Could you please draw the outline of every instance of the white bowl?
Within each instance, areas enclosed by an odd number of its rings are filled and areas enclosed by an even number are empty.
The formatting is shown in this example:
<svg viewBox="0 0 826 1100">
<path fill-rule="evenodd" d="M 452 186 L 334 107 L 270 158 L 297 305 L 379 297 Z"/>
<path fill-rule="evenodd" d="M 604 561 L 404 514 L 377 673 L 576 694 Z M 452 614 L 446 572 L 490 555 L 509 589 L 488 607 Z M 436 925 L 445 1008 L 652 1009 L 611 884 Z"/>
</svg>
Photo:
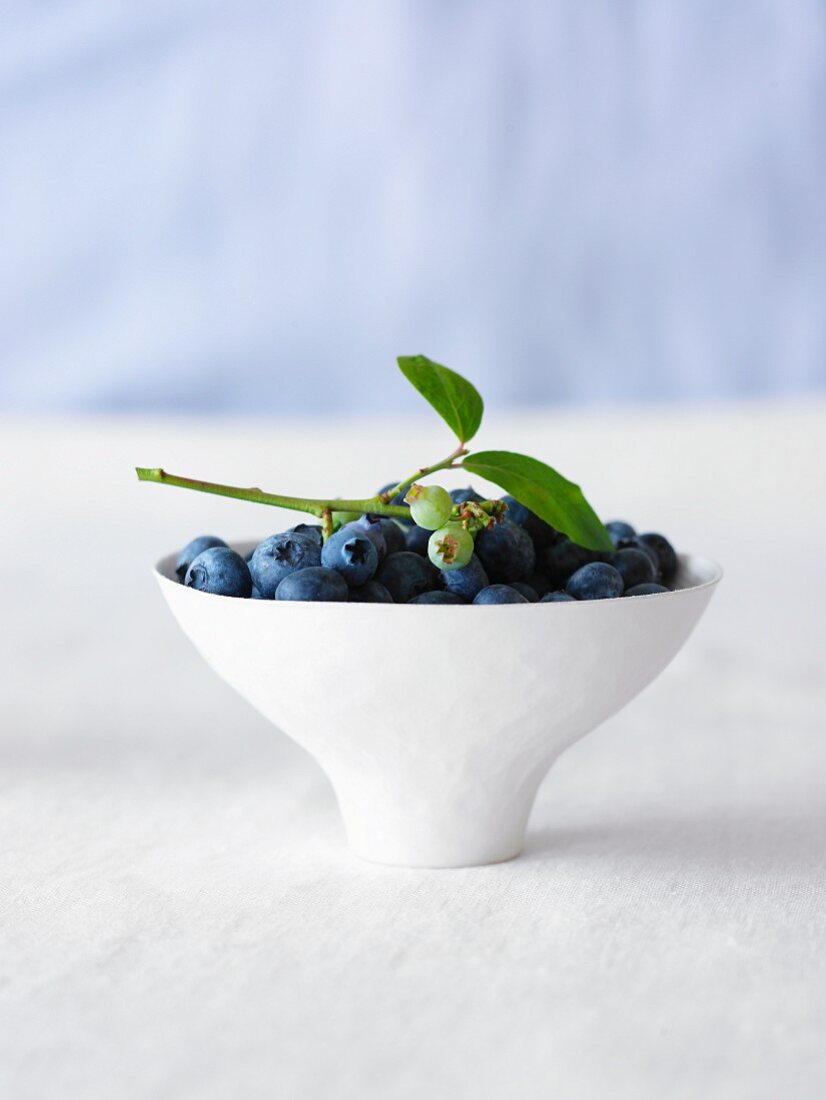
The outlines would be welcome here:
<svg viewBox="0 0 826 1100">
<path fill-rule="evenodd" d="M 677 592 L 640 597 L 530 605 L 460 606 L 280 602 L 213 596 L 185 587 L 176 580 L 174 553 L 159 561 L 155 574 L 172 613 L 209 665 L 257 709 L 314 756 L 333 784 L 353 852 L 369 861 L 404 866 L 453 867 L 505 861 L 519 854 L 536 792 L 549 767 L 566 748 L 616 712 L 650 683 L 677 654 L 703 613 L 720 578 L 721 568 L 703 557 L 681 554 Z M 252 544 L 235 546 L 243 554 Z"/>
</svg>

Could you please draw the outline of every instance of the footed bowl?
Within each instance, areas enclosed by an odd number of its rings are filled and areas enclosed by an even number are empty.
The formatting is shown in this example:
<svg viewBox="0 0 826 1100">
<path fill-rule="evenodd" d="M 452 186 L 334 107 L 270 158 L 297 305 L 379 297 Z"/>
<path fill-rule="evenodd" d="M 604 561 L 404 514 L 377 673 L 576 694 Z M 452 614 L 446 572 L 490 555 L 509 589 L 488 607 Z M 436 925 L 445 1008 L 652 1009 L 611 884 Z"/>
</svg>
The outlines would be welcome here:
<svg viewBox="0 0 826 1100">
<path fill-rule="evenodd" d="M 705 557 L 680 554 L 676 592 L 596 601 L 522 605 L 454 606 L 279 602 L 214 596 L 187 588 L 176 581 L 174 553 L 159 561 L 154 573 L 173 615 L 208 664 L 252 705 L 315 757 L 333 785 L 352 851 L 369 861 L 409 867 L 456 867 L 505 861 L 519 854 L 538 787 L 554 761 L 569 746 L 618 711 L 654 679 L 678 653 L 707 607 L 722 571 Z M 234 545 L 243 555 L 252 543 Z"/>
</svg>

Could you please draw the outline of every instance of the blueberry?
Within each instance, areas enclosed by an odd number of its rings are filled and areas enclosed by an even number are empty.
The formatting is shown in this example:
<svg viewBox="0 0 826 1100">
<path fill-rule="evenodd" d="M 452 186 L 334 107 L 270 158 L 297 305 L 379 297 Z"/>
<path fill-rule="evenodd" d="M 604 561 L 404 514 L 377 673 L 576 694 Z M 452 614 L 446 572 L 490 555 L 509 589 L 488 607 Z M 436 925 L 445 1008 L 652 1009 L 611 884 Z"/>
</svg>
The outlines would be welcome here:
<svg viewBox="0 0 826 1100">
<path fill-rule="evenodd" d="M 530 584 L 519 581 L 515 581 L 509 586 L 521 594 L 531 603 L 539 602 L 539 596 L 535 589 Z"/>
<path fill-rule="evenodd" d="M 459 504 L 468 502 L 481 503 L 485 498 L 481 496 L 471 487 L 461 489 L 455 489 L 450 492 L 451 501 L 455 504 Z"/>
<path fill-rule="evenodd" d="M 473 554 L 467 565 L 462 568 L 448 571 L 440 572 L 439 579 L 446 590 L 454 593 L 468 600 L 472 600 L 481 590 L 489 585 L 488 577 L 476 554 Z"/>
<path fill-rule="evenodd" d="M 473 605 L 514 604 L 525 604 L 529 602 L 524 595 L 507 585 L 501 584 L 495 584 L 482 589 L 473 600 Z"/>
<path fill-rule="evenodd" d="M 443 590 L 434 590 L 425 592 L 408 600 L 408 604 L 427 604 L 456 605 L 465 604 L 468 602 L 456 593 Z"/>
<path fill-rule="evenodd" d="M 565 592 L 561 591 L 550 591 L 541 597 L 540 602 L 576 602 L 572 596 Z"/>
<path fill-rule="evenodd" d="M 404 527 L 405 545 L 405 549 L 421 556 L 427 558 L 428 554 L 428 543 L 431 532 L 414 524 Z"/>
<path fill-rule="evenodd" d="M 387 547 L 383 529 L 378 517 L 367 514 L 363 514 L 354 521 L 346 526 L 366 536 L 374 545 L 377 551 L 379 562 L 387 555 Z"/>
<path fill-rule="evenodd" d="M 624 521 L 614 520 L 604 524 L 615 546 L 619 546 L 624 540 L 631 539 L 636 536 L 636 531 L 631 525 Z"/>
<path fill-rule="evenodd" d="M 254 585 L 253 585 L 250 596 L 251 599 L 256 600 L 261 600 L 266 599 Z"/>
<path fill-rule="evenodd" d="M 426 559 L 408 551 L 388 555 L 379 568 L 376 579 L 386 587 L 396 603 L 405 603 L 416 596 L 432 588 L 436 571 Z"/>
<path fill-rule="evenodd" d="M 660 593 L 668 592 L 671 590 L 661 584 L 653 583 L 640 583 L 626 590 L 624 594 L 626 597 L 650 595 Z"/>
<path fill-rule="evenodd" d="M 379 555 L 375 544 L 360 525 L 360 520 L 341 528 L 326 540 L 321 552 L 321 564 L 326 567 L 338 571 L 351 587 L 360 586 L 373 577 L 379 564 Z"/>
<path fill-rule="evenodd" d="M 480 532 L 476 539 L 476 553 L 493 584 L 506 583 L 515 580 L 522 580 L 534 570 L 536 557 L 534 546 L 530 536 L 518 525 L 507 519 Z"/>
<path fill-rule="evenodd" d="M 660 579 L 660 565 L 659 558 L 654 548 L 644 543 L 639 536 L 635 535 L 633 537 L 621 539 L 617 545 L 618 549 L 633 549 L 638 550 L 644 553 L 649 557 L 655 572 L 655 579 Z"/>
<path fill-rule="evenodd" d="M 290 533 L 306 536 L 315 542 L 320 550 L 323 544 L 323 534 L 321 525 L 313 524 L 299 523 L 290 529 Z"/>
<path fill-rule="evenodd" d="M 673 581 L 677 573 L 678 561 L 676 553 L 672 545 L 663 535 L 656 533 L 644 533 L 639 536 L 643 545 L 649 547 L 656 553 L 659 563 L 659 569 L 663 579 L 667 583 Z"/>
<path fill-rule="evenodd" d="M 554 587 L 564 586 L 571 575 L 583 566 L 592 562 L 600 561 L 600 553 L 581 546 L 564 537 L 545 551 L 540 560 L 542 570 L 547 576 L 550 584 Z"/>
<path fill-rule="evenodd" d="M 281 601 L 312 601 L 343 602 L 348 600 L 348 586 L 342 575 L 333 569 L 317 566 L 300 570 L 290 574 L 283 579 L 276 590 L 275 599 Z"/>
<path fill-rule="evenodd" d="M 193 560 L 206 549 L 217 547 L 227 547 L 227 542 L 215 536 L 203 535 L 192 540 L 181 550 L 177 559 L 175 571 L 179 579 L 183 584 L 188 569 Z"/>
<path fill-rule="evenodd" d="M 649 555 L 640 549 L 630 548 L 624 548 L 617 551 L 611 558 L 611 563 L 621 575 L 626 589 L 641 584 L 654 582 L 657 575 L 657 571 Z"/>
<path fill-rule="evenodd" d="M 360 587 L 350 589 L 349 602 L 354 603 L 394 603 L 392 596 L 382 584 L 375 580 L 370 580 Z"/>
<path fill-rule="evenodd" d="M 538 570 L 534 570 L 525 578 L 526 582 L 535 590 L 540 598 L 553 589 L 552 586 L 546 575 Z"/>
<path fill-rule="evenodd" d="M 551 545 L 561 537 L 558 531 L 549 524 L 542 520 L 526 507 L 509 494 L 502 498 L 508 505 L 506 516 L 512 522 L 523 528 L 533 540 L 535 548 L 539 551 Z"/>
<path fill-rule="evenodd" d="M 386 545 L 386 555 L 403 551 L 406 547 L 406 538 L 405 534 L 407 527 L 402 525 L 402 521 L 397 521 L 391 518 L 383 516 L 371 516 L 370 518 L 378 521 Z"/>
<path fill-rule="evenodd" d="M 288 530 L 271 536 L 261 542 L 255 549 L 249 563 L 249 570 L 254 584 L 264 598 L 273 598 L 277 587 L 286 576 L 297 570 L 320 565 L 321 559 L 321 550 L 313 536 Z"/>
<path fill-rule="evenodd" d="M 187 571 L 184 582 L 186 586 L 217 595 L 245 598 L 251 596 L 252 584 L 249 568 L 241 556 L 226 546 L 208 548 L 200 553 L 191 563 Z"/>
<path fill-rule="evenodd" d="M 569 578 L 566 588 L 568 594 L 579 600 L 590 600 L 620 597 L 624 589 L 622 577 L 614 567 L 606 563 L 595 562 L 584 565 Z"/>
</svg>

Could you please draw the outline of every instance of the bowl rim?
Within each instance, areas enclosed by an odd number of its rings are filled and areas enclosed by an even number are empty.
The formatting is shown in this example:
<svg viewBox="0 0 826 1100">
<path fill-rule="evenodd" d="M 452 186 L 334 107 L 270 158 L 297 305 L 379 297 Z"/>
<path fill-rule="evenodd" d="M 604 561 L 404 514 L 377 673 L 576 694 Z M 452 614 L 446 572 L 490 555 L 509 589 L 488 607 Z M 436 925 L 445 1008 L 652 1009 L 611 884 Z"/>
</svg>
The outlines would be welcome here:
<svg viewBox="0 0 826 1100">
<path fill-rule="evenodd" d="M 166 554 L 155 563 L 152 571 L 159 583 L 199 598 L 206 596 L 224 601 L 230 599 L 235 603 L 261 605 L 272 604 L 311 607 L 326 606 L 326 601 L 281 601 L 266 599 L 239 599 L 188 589 L 174 577 L 174 564 L 180 551 L 176 550 Z M 676 554 L 681 567 L 690 564 L 698 572 L 707 576 L 699 583 L 662 593 L 652 593 L 634 597 L 634 601 L 684 597 L 687 593 L 695 593 L 715 587 L 723 577 L 724 571 L 720 564 L 707 556 L 686 552 Z M 341 607 L 373 608 L 406 607 L 426 608 L 431 612 L 442 610 L 455 614 L 455 605 L 441 608 L 437 605 L 382 604 L 354 603 L 334 601 L 332 606 Z M 577 605 L 594 606 L 608 605 L 627 602 L 625 595 L 599 600 L 584 600 L 562 601 L 543 605 L 561 608 Z M 237 539 L 228 542 L 229 547 L 244 555 L 261 540 Z M 487 611 L 499 613 L 517 606 L 513 604 L 485 605 L 466 604 L 467 607 L 482 607 Z"/>
</svg>

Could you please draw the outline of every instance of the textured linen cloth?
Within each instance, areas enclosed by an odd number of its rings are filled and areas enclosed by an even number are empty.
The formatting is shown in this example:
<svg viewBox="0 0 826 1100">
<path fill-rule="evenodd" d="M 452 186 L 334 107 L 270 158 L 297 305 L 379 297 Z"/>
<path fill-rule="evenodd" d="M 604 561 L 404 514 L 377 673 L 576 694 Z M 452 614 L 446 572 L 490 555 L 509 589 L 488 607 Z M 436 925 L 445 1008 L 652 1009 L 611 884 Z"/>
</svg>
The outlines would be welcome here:
<svg viewBox="0 0 826 1100">
<path fill-rule="evenodd" d="M 523 857 L 504 865 L 449 871 L 398 870 L 361 863 L 348 853 L 330 788 L 314 762 L 242 701 L 206 667 L 174 623 L 149 572 L 154 560 L 198 533 L 261 537 L 289 518 L 255 506 L 134 482 L 131 466 L 162 464 L 172 471 L 289 492 L 363 493 L 445 451 L 445 436 L 432 421 L 288 425 L 268 422 L 85 421 L 0 424 L 0 914 L 0 1092 L 11 1100 L 283 1097 L 322 1100 L 482 1097 L 813 1099 L 826 1091 L 826 801 L 823 574 L 826 405 L 490 419 L 478 443 L 534 452 L 580 480 L 599 512 L 669 533 L 679 547 L 717 557 L 728 571 L 706 617 L 675 662 L 643 695 L 564 755 L 541 788 Z"/>
</svg>

